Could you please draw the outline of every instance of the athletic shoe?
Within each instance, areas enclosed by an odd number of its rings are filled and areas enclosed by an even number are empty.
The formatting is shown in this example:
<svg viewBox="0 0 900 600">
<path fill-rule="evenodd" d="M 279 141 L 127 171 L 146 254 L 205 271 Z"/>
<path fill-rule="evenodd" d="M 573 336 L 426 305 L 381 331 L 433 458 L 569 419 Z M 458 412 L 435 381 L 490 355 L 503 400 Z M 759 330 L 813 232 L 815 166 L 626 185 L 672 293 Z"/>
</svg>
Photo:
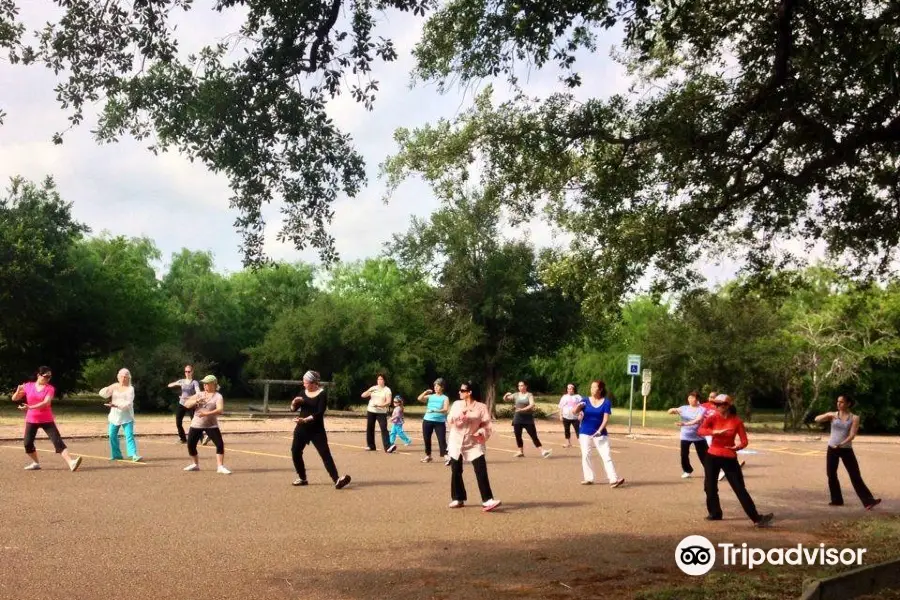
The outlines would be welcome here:
<svg viewBox="0 0 900 600">
<path fill-rule="evenodd" d="M 366 446 L 365 451 L 376 451 L 376 448 L 371 447 L 367 447 Z"/>
<path fill-rule="evenodd" d="M 132 462 L 140 462 L 144 459 L 140 456 L 134 456 L 131 458 Z"/>
<path fill-rule="evenodd" d="M 740 461 L 739 466 L 741 468 L 743 468 L 745 465 L 746 461 Z"/>
<path fill-rule="evenodd" d="M 620 478 L 619 480 L 611 484 L 611 488 L 617 488 L 621 486 L 625 483 L 625 479 L 624 478 Z"/>
<path fill-rule="evenodd" d="M 483 512 L 488 512 L 492 511 L 501 505 L 501 501 L 493 499 L 483 503 Z"/>
<path fill-rule="evenodd" d="M 464 502 L 458 501 L 459 500 L 454 500 L 447 506 L 452 509 L 455 508 L 460 508 L 464 507 Z"/>
<path fill-rule="evenodd" d="M 203 441 L 202 440 L 202 445 L 205 446 L 207 446 L 211 440 L 211 438 L 207 435 Z"/>
<path fill-rule="evenodd" d="M 27 471 L 40 470 L 41 468 L 40 464 L 36 462 L 33 462 L 25 467 L 23 469 Z"/>
<path fill-rule="evenodd" d="M 420 462 L 425 463 L 429 463 L 433 461 L 432 457 L 430 456 L 426 456 L 420 460 Z"/>
<path fill-rule="evenodd" d="M 296 478 L 292 483 L 293 486 L 307 486 L 308 484 L 307 480 L 299 478 Z"/>
<path fill-rule="evenodd" d="M 542 458 L 546 458 L 550 457 L 552 453 L 552 449 L 548 450 L 546 450 L 542 451 Z"/>
<path fill-rule="evenodd" d="M 514 457 L 518 458 L 522 458 L 524 457 L 524 453 L 521 451 L 514 455 Z"/>
<path fill-rule="evenodd" d="M 450 466 L 451 464 L 452 459 L 448 457 L 448 459 L 447 457 L 444 463 L 444 466 Z"/>
<path fill-rule="evenodd" d="M 828 506 L 839 507 L 837 506 L 842 506 L 845 504 L 842 502 L 829 502 Z"/>
<path fill-rule="evenodd" d="M 722 471 L 718 476 L 717 480 L 720 481 L 721 481 L 726 478 L 724 477 L 726 476 L 724 471 Z"/>
<path fill-rule="evenodd" d="M 176 441 L 176 444 L 185 444 L 187 443 L 186 439 L 180 439 Z"/>
<path fill-rule="evenodd" d="M 79 456 L 72 460 L 69 464 L 70 470 L 73 472 L 77 470 L 82 462 L 83 458 Z"/>
<path fill-rule="evenodd" d="M 198 471 L 200 470 L 199 465 L 195 464 L 191 464 L 186 467 L 182 470 L 191 472 L 194 471 Z"/>
<path fill-rule="evenodd" d="M 720 521 L 722 520 L 722 516 L 718 516 L 708 515 L 705 518 L 705 520 L 710 521 Z"/>
<path fill-rule="evenodd" d="M 581 485 L 593 485 L 595 481 L 591 480 L 583 480 L 582 482 L 581 480 Z"/>
<path fill-rule="evenodd" d="M 762 515 L 760 518 L 754 525 L 758 528 L 766 528 L 770 526 L 771 522 L 774 518 L 774 513 L 768 513 L 770 514 Z"/>
<path fill-rule="evenodd" d="M 227 475 L 233 473 L 223 465 L 224 466 L 220 466 L 216 469 L 218 474 L 223 474 Z"/>
<path fill-rule="evenodd" d="M 682 480 L 683 479 L 691 478 L 693 473 L 683 472 L 681 476 Z"/>
<path fill-rule="evenodd" d="M 866 510 L 871 510 L 881 503 L 882 499 L 874 499 L 873 502 L 865 506 Z"/>
<path fill-rule="evenodd" d="M 350 475 L 345 475 L 340 478 L 335 484 L 335 488 L 339 490 L 345 487 L 350 483 L 351 479 Z"/>
<path fill-rule="evenodd" d="M 386 451 L 388 453 L 393 453 L 395 452 L 397 448 L 396 444 L 392 444 Z"/>
<path fill-rule="evenodd" d="M 564 445 L 563 448 L 570 448 L 572 447 L 571 443 L 568 443 Z"/>
</svg>

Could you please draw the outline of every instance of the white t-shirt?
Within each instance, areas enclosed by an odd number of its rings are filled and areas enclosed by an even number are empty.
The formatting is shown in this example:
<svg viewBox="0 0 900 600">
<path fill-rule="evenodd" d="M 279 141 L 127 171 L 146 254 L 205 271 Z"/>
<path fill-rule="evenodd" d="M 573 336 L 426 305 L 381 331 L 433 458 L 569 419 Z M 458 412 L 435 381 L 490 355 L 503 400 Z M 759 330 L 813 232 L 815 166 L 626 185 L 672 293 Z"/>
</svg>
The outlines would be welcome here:
<svg viewBox="0 0 900 600">
<path fill-rule="evenodd" d="M 386 386 L 382 388 L 375 387 L 375 388 L 371 393 L 368 404 L 367 411 L 376 414 L 387 414 L 390 408 L 392 399 L 392 392 L 390 388 Z M 377 406 L 379 404 L 386 404 L 382 407 Z"/>
<path fill-rule="evenodd" d="M 581 396 L 577 394 L 572 395 L 566 394 L 561 397 L 558 407 L 561 412 L 564 419 L 573 420 L 577 419 L 578 415 L 573 410 L 583 401 Z"/>
</svg>

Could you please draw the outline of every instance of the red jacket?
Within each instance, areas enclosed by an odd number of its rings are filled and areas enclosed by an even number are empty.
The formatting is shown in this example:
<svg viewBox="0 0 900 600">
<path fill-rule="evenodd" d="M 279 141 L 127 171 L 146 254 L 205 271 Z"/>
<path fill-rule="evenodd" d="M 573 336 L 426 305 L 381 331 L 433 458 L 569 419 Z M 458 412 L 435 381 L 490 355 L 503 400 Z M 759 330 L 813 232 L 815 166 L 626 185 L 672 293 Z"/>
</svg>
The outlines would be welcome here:
<svg viewBox="0 0 900 600">
<path fill-rule="evenodd" d="M 748 440 L 742 420 L 736 416 L 724 418 L 717 413 L 706 418 L 698 429 L 698 434 L 704 436 L 712 436 L 712 443 L 708 452 L 713 455 L 725 458 L 737 458 L 736 450 L 744 449 L 748 444 Z M 726 432 L 714 435 L 713 430 L 724 430 Z M 740 439 L 740 444 L 735 446 L 735 437 Z"/>
</svg>

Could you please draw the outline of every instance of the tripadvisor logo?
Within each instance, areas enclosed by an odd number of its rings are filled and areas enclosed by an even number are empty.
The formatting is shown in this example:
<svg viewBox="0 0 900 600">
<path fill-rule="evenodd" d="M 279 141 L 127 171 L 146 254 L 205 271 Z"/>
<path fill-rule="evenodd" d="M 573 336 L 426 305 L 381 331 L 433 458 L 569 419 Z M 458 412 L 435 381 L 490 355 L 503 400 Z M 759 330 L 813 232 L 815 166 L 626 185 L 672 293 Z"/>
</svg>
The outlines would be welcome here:
<svg viewBox="0 0 900 600">
<path fill-rule="evenodd" d="M 792 566 L 804 565 L 815 566 L 861 566 L 867 549 L 861 548 L 842 548 L 826 547 L 824 543 L 811 547 L 806 547 L 801 544 L 787 548 L 776 548 L 766 549 L 751 547 L 746 543 L 739 544 L 721 543 L 714 546 L 707 538 L 697 535 L 685 537 L 676 547 L 675 556 L 677 566 L 687 575 L 698 576 L 708 573 L 715 566 L 718 546 L 723 566 L 741 566 L 751 569 L 764 564 L 779 566 L 787 565 Z"/>
</svg>

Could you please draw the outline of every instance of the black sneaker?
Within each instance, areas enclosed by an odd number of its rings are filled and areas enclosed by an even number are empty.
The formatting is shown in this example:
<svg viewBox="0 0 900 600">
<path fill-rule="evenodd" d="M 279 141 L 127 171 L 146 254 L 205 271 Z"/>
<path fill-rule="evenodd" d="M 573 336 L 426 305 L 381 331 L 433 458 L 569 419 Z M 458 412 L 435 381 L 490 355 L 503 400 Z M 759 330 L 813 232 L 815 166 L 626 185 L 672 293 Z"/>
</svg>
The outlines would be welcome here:
<svg viewBox="0 0 900 600">
<path fill-rule="evenodd" d="M 350 475 L 345 475 L 340 478 L 335 484 L 335 488 L 339 490 L 345 487 L 350 483 L 351 479 Z"/>
<path fill-rule="evenodd" d="M 722 520 L 722 516 L 707 515 L 704 520 L 711 521 L 720 521 Z"/>
<path fill-rule="evenodd" d="M 769 514 L 762 515 L 758 521 L 754 524 L 758 528 L 765 528 L 769 527 L 771 523 L 774 518 L 774 513 L 767 513 Z"/>
<path fill-rule="evenodd" d="M 880 499 L 874 499 L 871 503 L 865 506 L 866 510 L 871 510 L 881 503 L 883 501 Z"/>
<path fill-rule="evenodd" d="M 839 507 L 837 506 L 842 506 L 845 504 L 842 502 L 829 502 L 828 506 Z"/>
<path fill-rule="evenodd" d="M 306 486 L 308 485 L 308 481 L 304 479 L 296 478 L 292 483 L 293 486 Z"/>
<path fill-rule="evenodd" d="M 386 450 L 387 453 L 393 453 L 395 452 L 397 448 L 396 444 L 394 444 L 389 447 Z"/>
</svg>

